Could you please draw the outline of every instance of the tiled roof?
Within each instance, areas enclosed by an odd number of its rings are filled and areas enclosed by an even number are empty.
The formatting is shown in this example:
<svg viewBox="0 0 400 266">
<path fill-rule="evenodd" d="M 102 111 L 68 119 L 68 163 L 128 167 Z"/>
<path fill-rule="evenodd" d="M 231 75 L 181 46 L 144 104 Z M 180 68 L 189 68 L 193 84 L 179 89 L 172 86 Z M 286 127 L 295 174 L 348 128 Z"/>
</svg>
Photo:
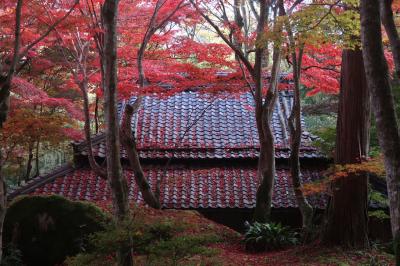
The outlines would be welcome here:
<svg viewBox="0 0 400 266">
<path fill-rule="evenodd" d="M 258 158 L 259 143 L 254 113 L 254 101 L 250 93 L 237 96 L 207 96 L 194 92 L 184 92 L 165 98 L 146 96 L 142 102 L 141 107 L 132 120 L 132 127 L 136 132 L 139 154 L 141 158 Z M 274 133 L 276 149 L 276 158 L 288 158 L 290 154 L 287 118 L 290 114 L 293 98 L 290 92 L 281 92 L 273 114 L 272 127 Z M 301 158 L 317 158 L 322 157 L 312 145 L 313 136 L 303 129 L 301 152 Z M 104 135 L 103 140 L 99 139 L 94 147 L 95 154 L 100 157 L 105 157 Z M 85 154 L 86 146 L 82 143 L 77 147 Z M 120 103 L 118 110 L 120 114 L 125 107 L 125 103 Z M 131 98 L 130 103 L 134 102 L 135 98 Z M 121 153 L 126 157 L 125 151 Z"/>
<path fill-rule="evenodd" d="M 154 185 L 158 177 L 165 176 L 162 181 L 160 198 L 163 208 L 185 209 L 194 208 L 251 208 L 255 207 L 256 191 L 259 184 L 255 168 L 247 167 L 203 167 L 173 166 L 166 170 L 159 166 L 146 166 L 144 170 L 150 184 Z M 13 195 L 24 193 L 33 194 L 58 194 L 74 200 L 86 200 L 96 202 L 110 201 L 110 190 L 106 181 L 96 176 L 91 169 L 78 169 L 54 178 L 40 179 L 40 185 L 36 185 L 34 180 L 31 185 L 17 191 Z M 273 197 L 273 208 L 288 208 L 297 206 L 291 183 L 289 170 L 277 169 Z M 134 182 L 133 173 L 125 169 L 124 173 L 127 178 L 129 186 L 129 200 L 139 203 L 143 202 L 141 195 Z M 319 178 L 320 173 L 318 171 L 304 170 L 302 177 L 304 183 Z M 314 197 L 310 199 L 314 206 L 318 208 L 323 208 L 325 203 L 321 197 Z"/>
</svg>

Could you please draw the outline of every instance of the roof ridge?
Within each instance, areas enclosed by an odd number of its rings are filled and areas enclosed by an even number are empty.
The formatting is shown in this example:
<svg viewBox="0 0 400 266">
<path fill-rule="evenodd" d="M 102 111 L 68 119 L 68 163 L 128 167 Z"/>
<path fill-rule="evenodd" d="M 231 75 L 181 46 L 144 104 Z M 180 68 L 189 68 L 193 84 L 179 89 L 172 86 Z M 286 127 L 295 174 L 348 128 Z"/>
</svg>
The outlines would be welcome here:
<svg viewBox="0 0 400 266">
<path fill-rule="evenodd" d="M 259 150 L 259 146 L 249 146 L 245 147 L 216 147 L 218 148 L 210 147 L 172 147 L 168 148 L 166 147 L 144 148 L 140 148 L 138 147 L 137 151 L 174 151 L 191 150 L 195 151 L 204 150 L 211 150 L 209 151 L 218 150 Z M 312 150 L 313 151 L 317 150 L 317 148 L 312 146 L 303 146 L 299 148 L 301 149 L 300 150 L 308 151 Z M 276 148 L 275 146 L 275 150 L 284 151 L 291 150 L 289 146 L 287 147 L 281 147 L 277 146 Z"/>
</svg>

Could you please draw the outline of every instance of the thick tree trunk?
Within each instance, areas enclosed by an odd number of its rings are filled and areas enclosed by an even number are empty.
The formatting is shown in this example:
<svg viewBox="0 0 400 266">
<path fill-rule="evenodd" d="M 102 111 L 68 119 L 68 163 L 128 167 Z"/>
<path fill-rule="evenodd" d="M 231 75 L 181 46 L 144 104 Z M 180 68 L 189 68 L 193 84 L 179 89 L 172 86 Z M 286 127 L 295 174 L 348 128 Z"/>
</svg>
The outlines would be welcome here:
<svg viewBox="0 0 400 266">
<path fill-rule="evenodd" d="M 269 222 L 272 204 L 272 196 L 274 184 L 275 172 L 275 152 L 274 137 L 271 125 L 272 117 L 276 102 L 278 92 L 277 87 L 279 78 L 281 57 L 281 49 L 280 44 L 275 44 L 273 63 L 271 74 L 270 86 L 264 101 L 260 100 L 256 101 L 256 120 L 260 145 L 260 154 L 257 167 L 260 184 L 257 191 L 256 198 L 256 204 L 254 214 L 254 221 L 264 223 L 268 221 Z M 263 51 L 260 51 L 258 59 L 256 62 L 257 67 L 259 67 L 259 78 L 256 83 L 256 100 L 261 94 L 262 85 L 261 74 L 261 67 Z"/>
<path fill-rule="evenodd" d="M 265 110 L 259 119 L 261 119 L 265 121 L 263 129 L 266 134 L 264 138 L 260 140 L 260 153 L 258 163 L 257 172 L 260 182 L 259 186 L 257 190 L 256 199 L 256 204 L 254 214 L 254 221 L 264 223 L 269 221 L 270 217 L 271 210 L 272 204 L 272 196 L 274 184 L 275 172 L 275 150 L 274 143 L 273 134 L 268 117 L 271 110 Z"/>
<path fill-rule="evenodd" d="M 273 58 L 273 63 L 271 73 L 271 77 L 268 91 L 265 97 L 262 96 L 263 83 L 262 74 L 262 67 L 264 51 L 265 47 L 256 47 L 256 54 L 253 77 L 256 86 L 255 91 L 255 111 L 256 121 L 260 145 L 260 153 L 258 163 L 257 172 L 260 182 L 256 196 L 256 204 L 254 214 L 254 221 L 264 223 L 269 222 L 272 204 L 272 196 L 274 184 L 275 172 L 275 152 L 274 137 L 271 126 L 272 117 L 276 102 L 277 97 L 281 58 L 281 44 L 279 40 L 274 43 Z M 266 20 L 265 16 L 260 16 L 258 26 L 258 38 L 260 38 L 265 25 Z M 265 1 L 260 1 L 260 14 L 265 14 L 267 9 Z M 279 35 L 282 31 L 282 23 L 278 22 L 274 25 L 274 29 Z M 280 10 L 280 15 L 282 15 L 283 10 Z"/>
<path fill-rule="evenodd" d="M 363 56 L 368 87 L 372 96 L 372 103 L 374 110 L 380 146 L 384 156 L 390 211 L 391 224 L 396 256 L 396 264 L 400 266 L 400 137 L 394 105 L 393 97 L 388 72 L 388 66 L 384 56 L 382 41 L 381 28 L 379 9 L 379 2 L 375 0 L 361 0 L 360 8 L 361 20 L 361 29 Z"/>
<path fill-rule="evenodd" d="M 392 8 L 391 9 L 392 0 L 379 0 L 380 4 L 380 13 L 381 19 L 390 42 L 391 49 L 395 65 L 396 79 L 399 80 L 400 78 L 400 40 L 399 36 L 394 19 Z"/>
<path fill-rule="evenodd" d="M 258 163 L 257 172 L 259 181 L 259 185 L 256 196 L 256 204 L 254 214 L 254 221 L 259 222 L 267 222 L 270 216 L 272 201 L 272 196 L 275 173 L 274 142 L 272 130 L 270 126 L 270 122 L 272 117 L 271 110 L 268 105 L 271 102 L 276 101 L 275 91 L 268 90 L 269 103 L 263 102 L 262 57 L 264 51 L 264 47 L 258 46 L 256 50 L 254 70 L 252 74 L 253 80 L 255 84 L 255 114 L 260 146 L 260 153 Z M 258 23 L 257 33 L 257 37 L 260 38 L 265 25 L 265 16 L 260 15 Z M 262 0 L 260 3 L 260 14 L 264 13 L 266 9 L 266 3 Z M 279 64 L 275 64 L 275 72 L 279 74 Z M 280 58 L 277 53 L 277 58 Z"/>
<path fill-rule="evenodd" d="M 104 39 L 104 69 L 105 73 L 104 102 L 105 121 L 106 127 L 107 167 L 107 175 L 109 184 L 111 188 L 113 206 L 114 208 L 114 215 L 116 219 L 117 225 L 121 226 L 123 221 L 129 217 L 128 187 L 125 177 L 123 176 L 120 158 L 120 152 L 119 129 L 117 111 L 117 34 L 118 0 L 105 0 L 102 12 L 104 20 L 104 26 L 105 32 Z M 122 247 L 117 254 L 118 264 L 123 266 L 133 265 L 132 254 L 131 249 Z"/>
<path fill-rule="evenodd" d="M 276 95 L 270 94 L 269 102 L 266 105 L 261 107 L 261 111 L 256 112 L 256 119 L 259 132 L 260 152 L 257 170 L 258 177 L 260 183 L 256 195 L 256 204 L 254 214 L 254 221 L 264 223 L 269 221 L 272 205 L 272 199 L 275 175 L 276 175 L 275 166 L 275 152 L 274 137 L 272 129 L 270 125 L 271 124 L 273 108 L 276 102 Z"/>
<path fill-rule="evenodd" d="M 370 95 L 367 86 L 361 49 L 355 50 L 343 50 L 342 56 L 341 77 L 341 85 L 339 105 L 337 125 L 337 131 L 335 161 L 336 164 L 351 164 L 361 162 L 361 159 L 368 156 L 369 140 L 370 114 Z M 329 244 L 360 248 L 368 247 L 368 208 L 367 204 L 368 196 L 368 177 L 365 173 L 341 178 L 332 183 L 332 196 L 327 211 L 327 226 L 323 237 L 325 242 Z"/>
<path fill-rule="evenodd" d="M 139 157 L 136 146 L 136 142 L 132 132 L 131 125 L 132 117 L 134 113 L 138 108 L 140 103 L 138 99 L 134 106 L 127 104 L 125 108 L 125 112 L 120 132 L 121 138 L 121 142 L 125 149 L 127 153 L 131 168 L 133 169 L 136 184 L 140 191 L 145 202 L 151 207 L 156 209 L 160 209 L 161 207 L 159 200 L 159 192 L 155 195 L 152 191 L 150 186 L 146 179 L 140 162 Z"/>
</svg>

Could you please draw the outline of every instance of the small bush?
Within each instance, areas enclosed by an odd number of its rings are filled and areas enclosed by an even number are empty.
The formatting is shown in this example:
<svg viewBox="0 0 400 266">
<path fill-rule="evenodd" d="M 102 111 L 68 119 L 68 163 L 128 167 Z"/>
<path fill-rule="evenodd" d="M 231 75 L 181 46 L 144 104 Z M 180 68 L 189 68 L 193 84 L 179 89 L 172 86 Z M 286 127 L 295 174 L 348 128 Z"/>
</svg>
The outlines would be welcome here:
<svg viewBox="0 0 400 266">
<path fill-rule="evenodd" d="M 149 261 L 154 263 L 160 261 L 168 261 L 170 265 L 177 265 L 179 261 L 185 258 L 195 255 L 199 255 L 210 256 L 215 255 L 215 251 L 204 246 L 211 243 L 217 242 L 220 240 L 218 236 L 210 234 L 212 235 L 207 235 L 179 236 L 172 238 L 168 240 L 164 240 L 149 246 L 147 253 L 149 256 Z"/>
<path fill-rule="evenodd" d="M 167 240 L 172 238 L 174 233 L 179 232 L 183 230 L 183 227 L 179 225 L 180 226 L 178 226 L 171 221 L 167 220 L 163 221 L 158 221 L 150 225 L 148 229 L 147 228 L 148 233 L 152 236 L 152 239 L 161 241 L 163 240 Z"/>
<path fill-rule="evenodd" d="M 22 255 L 22 260 L 25 265 L 53 265 L 62 263 L 67 256 L 71 256 L 90 248 L 88 244 L 87 238 L 90 234 L 102 230 L 108 218 L 100 209 L 90 203 L 80 202 L 74 202 L 58 196 L 25 196 L 16 199 L 9 207 L 5 218 L 3 243 L 5 247 L 12 247 L 5 250 L 5 258 L 10 257 L 15 249 L 20 251 Z"/>
<path fill-rule="evenodd" d="M 250 251 L 254 251 L 258 252 L 268 250 L 275 250 L 280 249 L 287 246 L 294 245 L 298 243 L 298 234 L 292 231 L 287 227 L 285 227 L 278 223 L 260 223 L 256 222 L 251 225 L 247 222 L 246 225 L 247 229 L 244 236 L 244 241 L 246 245 L 246 250 Z"/>
</svg>

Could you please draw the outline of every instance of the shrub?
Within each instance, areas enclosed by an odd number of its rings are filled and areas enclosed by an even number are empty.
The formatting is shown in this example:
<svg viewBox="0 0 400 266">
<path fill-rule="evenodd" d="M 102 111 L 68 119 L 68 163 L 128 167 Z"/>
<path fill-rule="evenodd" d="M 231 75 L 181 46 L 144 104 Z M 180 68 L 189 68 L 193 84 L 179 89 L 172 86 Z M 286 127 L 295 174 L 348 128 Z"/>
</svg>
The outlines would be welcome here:
<svg viewBox="0 0 400 266">
<path fill-rule="evenodd" d="M 104 225 L 108 218 L 99 208 L 89 203 L 81 202 L 74 202 L 59 196 L 26 196 L 15 199 L 8 209 L 7 214 L 5 218 L 3 243 L 6 247 L 11 246 L 15 249 L 20 250 L 22 254 L 22 261 L 27 265 L 53 265 L 62 263 L 67 256 L 74 255 L 90 248 L 87 240 L 87 236 L 93 233 L 104 229 Z M 5 256 L 9 256 L 13 249 L 6 249 Z"/>
<path fill-rule="evenodd" d="M 149 248 L 146 253 L 149 257 L 149 262 L 159 266 L 158 262 L 163 261 L 169 263 L 166 265 L 178 265 L 178 262 L 185 258 L 195 255 L 211 256 L 215 254 L 215 251 L 209 248 L 205 247 L 205 245 L 212 243 L 218 242 L 220 240 L 218 236 L 212 234 L 208 235 L 189 235 L 177 236 L 172 238 L 168 240 L 159 241 L 153 245 L 149 245 Z"/>
<path fill-rule="evenodd" d="M 251 225 L 249 223 L 245 223 L 247 228 L 244 237 L 244 241 L 246 245 L 246 250 L 260 252 L 260 251 L 280 249 L 287 246 L 293 245 L 298 243 L 298 234 L 292 231 L 287 227 L 283 226 L 278 223 L 260 223 L 256 222 Z"/>
<path fill-rule="evenodd" d="M 189 235 L 185 234 L 184 230 L 186 225 L 179 224 L 168 219 L 164 219 L 150 222 L 146 221 L 139 217 L 126 220 L 123 224 L 117 227 L 112 223 L 103 231 L 93 234 L 90 238 L 90 242 L 94 248 L 91 252 L 87 252 L 79 254 L 66 260 L 66 264 L 70 266 L 87 265 L 113 265 L 115 261 L 114 253 L 122 247 L 127 247 L 132 248 L 135 255 L 135 265 L 178 265 L 183 260 L 195 255 L 208 256 L 212 256 L 215 251 L 204 246 L 221 240 L 218 236 L 211 234 Z"/>
<path fill-rule="evenodd" d="M 16 249 L 13 245 L 10 245 L 4 249 L 8 250 L 7 251 L 7 255 L 6 253 L 3 257 L 0 265 L 3 266 L 23 266 L 22 255 L 20 250 Z"/>
</svg>

